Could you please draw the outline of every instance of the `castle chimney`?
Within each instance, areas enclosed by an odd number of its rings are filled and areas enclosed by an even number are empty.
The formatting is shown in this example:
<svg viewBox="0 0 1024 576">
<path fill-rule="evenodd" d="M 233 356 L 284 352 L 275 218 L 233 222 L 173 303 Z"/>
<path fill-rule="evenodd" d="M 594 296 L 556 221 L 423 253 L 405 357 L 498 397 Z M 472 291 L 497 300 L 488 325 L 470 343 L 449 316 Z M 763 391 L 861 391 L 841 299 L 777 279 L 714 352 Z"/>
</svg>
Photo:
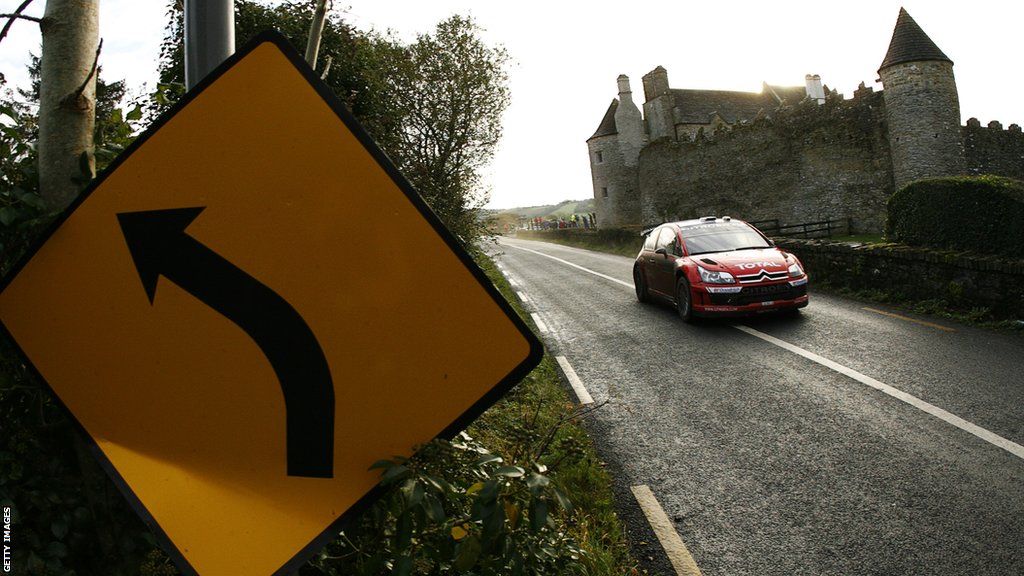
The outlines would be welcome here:
<svg viewBox="0 0 1024 576">
<path fill-rule="evenodd" d="M 805 77 L 806 89 L 806 93 L 808 97 L 814 100 L 819 104 L 823 104 L 825 101 L 825 93 L 822 84 L 820 75 L 814 74 L 816 75 L 807 74 Z"/>
<path fill-rule="evenodd" d="M 645 97 L 645 101 L 649 102 L 652 100 L 669 92 L 669 83 L 666 69 L 661 66 L 659 66 L 642 77 Z"/>
<path fill-rule="evenodd" d="M 620 74 L 617 78 L 618 91 L 621 99 L 623 94 L 627 94 L 631 95 L 631 91 L 629 78 L 624 74 Z"/>
<path fill-rule="evenodd" d="M 619 105 L 615 112 L 615 121 L 619 135 L 618 138 L 625 164 L 633 166 L 637 164 L 640 149 L 644 143 L 644 136 L 642 114 L 633 101 L 631 93 L 629 78 L 625 75 L 619 75 L 617 79 Z"/>
</svg>

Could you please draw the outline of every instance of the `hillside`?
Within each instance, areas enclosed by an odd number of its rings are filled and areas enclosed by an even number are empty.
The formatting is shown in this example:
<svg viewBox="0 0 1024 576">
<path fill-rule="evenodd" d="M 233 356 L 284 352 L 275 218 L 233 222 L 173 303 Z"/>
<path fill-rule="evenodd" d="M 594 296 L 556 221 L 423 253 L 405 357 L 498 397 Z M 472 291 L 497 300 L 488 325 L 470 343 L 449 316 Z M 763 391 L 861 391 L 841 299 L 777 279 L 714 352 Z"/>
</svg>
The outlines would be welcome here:
<svg viewBox="0 0 1024 576">
<path fill-rule="evenodd" d="M 531 218 L 542 217 L 546 219 L 556 219 L 560 217 L 567 218 L 573 214 L 583 214 L 595 211 L 593 198 L 584 200 L 566 200 L 557 204 L 537 206 L 523 207 L 495 210 L 490 211 L 493 216 L 508 215 L 519 217 Z"/>
</svg>

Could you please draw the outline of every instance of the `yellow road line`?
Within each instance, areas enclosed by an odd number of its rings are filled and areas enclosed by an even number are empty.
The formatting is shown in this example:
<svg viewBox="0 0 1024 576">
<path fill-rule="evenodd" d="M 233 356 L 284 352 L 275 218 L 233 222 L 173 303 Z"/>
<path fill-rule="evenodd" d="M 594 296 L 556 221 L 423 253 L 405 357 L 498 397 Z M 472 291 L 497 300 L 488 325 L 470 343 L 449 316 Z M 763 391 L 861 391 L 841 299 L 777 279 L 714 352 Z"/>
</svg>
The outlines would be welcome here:
<svg viewBox="0 0 1024 576">
<path fill-rule="evenodd" d="M 914 323 L 949 332 L 954 332 L 957 331 L 953 328 L 921 320 L 916 319 L 901 315 L 868 307 L 863 307 L 862 309 L 867 311 L 886 316 L 903 320 Z"/>
<path fill-rule="evenodd" d="M 678 576 L 701 576 L 701 572 L 690 553 L 651 490 L 647 485 L 631 486 L 632 492 L 665 551 Z"/>
</svg>

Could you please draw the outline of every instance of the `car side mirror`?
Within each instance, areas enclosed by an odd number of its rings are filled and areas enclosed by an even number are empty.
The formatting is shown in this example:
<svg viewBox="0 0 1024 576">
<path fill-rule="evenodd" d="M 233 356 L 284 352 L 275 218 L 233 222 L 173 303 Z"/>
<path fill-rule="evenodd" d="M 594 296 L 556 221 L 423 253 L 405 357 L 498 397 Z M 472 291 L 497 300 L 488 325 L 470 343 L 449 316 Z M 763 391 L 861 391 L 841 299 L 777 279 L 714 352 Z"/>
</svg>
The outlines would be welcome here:
<svg viewBox="0 0 1024 576">
<path fill-rule="evenodd" d="M 660 248 L 656 249 L 655 253 L 658 254 L 665 256 L 667 256 L 667 252 L 666 248 Z"/>
</svg>

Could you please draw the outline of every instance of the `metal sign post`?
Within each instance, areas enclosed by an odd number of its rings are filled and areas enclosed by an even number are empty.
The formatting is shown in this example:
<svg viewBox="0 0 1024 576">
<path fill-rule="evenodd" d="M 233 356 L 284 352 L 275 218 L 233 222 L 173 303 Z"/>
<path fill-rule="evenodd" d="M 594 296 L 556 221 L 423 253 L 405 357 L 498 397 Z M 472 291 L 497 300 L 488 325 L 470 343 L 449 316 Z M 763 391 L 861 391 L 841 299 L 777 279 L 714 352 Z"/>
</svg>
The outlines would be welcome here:
<svg viewBox="0 0 1024 576">
<path fill-rule="evenodd" d="M 190 90 L 203 78 L 218 65 L 233 54 L 235 49 L 234 12 L 234 0 L 185 0 L 184 6 L 185 44 L 185 73 L 186 87 Z"/>
</svg>

